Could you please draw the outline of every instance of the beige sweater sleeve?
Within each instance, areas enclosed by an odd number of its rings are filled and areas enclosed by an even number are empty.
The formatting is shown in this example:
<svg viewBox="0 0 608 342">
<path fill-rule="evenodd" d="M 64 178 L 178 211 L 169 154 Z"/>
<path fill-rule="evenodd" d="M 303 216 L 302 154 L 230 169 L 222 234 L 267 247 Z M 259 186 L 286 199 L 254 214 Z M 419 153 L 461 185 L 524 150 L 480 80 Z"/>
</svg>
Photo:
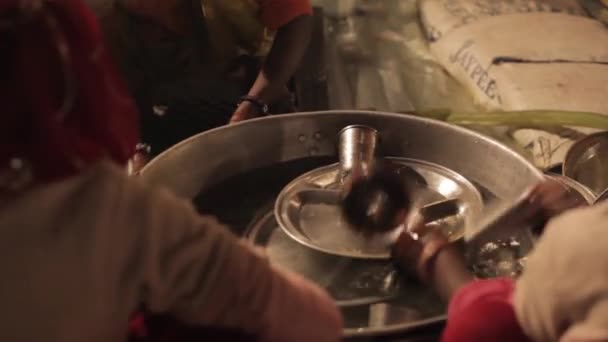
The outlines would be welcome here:
<svg viewBox="0 0 608 342">
<path fill-rule="evenodd" d="M 250 247 L 235 237 L 213 218 L 199 216 L 190 203 L 177 198 L 166 191 L 148 189 L 142 185 L 129 183 L 127 187 L 133 196 L 126 196 L 123 214 L 136 234 L 132 235 L 132 248 L 139 272 L 138 286 L 142 300 L 153 312 L 170 312 L 188 323 L 211 325 L 238 329 L 257 335 L 264 341 L 338 341 L 342 324 L 340 315 L 332 301 L 325 292 L 296 275 L 274 267 Z"/>
<path fill-rule="evenodd" d="M 155 313 L 169 313 L 188 323 L 238 330 L 254 335 L 261 341 L 338 341 L 341 331 L 341 318 L 334 304 L 323 290 L 288 272 L 274 268 L 270 263 L 212 218 L 200 216 L 189 202 L 178 198 L 167 191 L 151 188 L 126 176 L 124 171 L 109 163 L 99 163 L 77 176 L 33 189 L 7 201 L 0 197 L 0 250 L 5 257 L 0 259 L 0 295 L 2 324 L 0 341 L 95 342 L 125 340 L 129 315 L 142 303 Z"/>
<path fill-rule="evenodd" d="M 583 341 L 608 341 L 608 258 L 606 254 L 608 247 L 608 203 L 602 203 L 595 206 L 571 210 L 550 221 L 543 235 L 528 258 L 523 275 L 517 282 L 513 301 L 518 320 L 526 334 L 536 341 L 578 342 Z"/>
</svg>

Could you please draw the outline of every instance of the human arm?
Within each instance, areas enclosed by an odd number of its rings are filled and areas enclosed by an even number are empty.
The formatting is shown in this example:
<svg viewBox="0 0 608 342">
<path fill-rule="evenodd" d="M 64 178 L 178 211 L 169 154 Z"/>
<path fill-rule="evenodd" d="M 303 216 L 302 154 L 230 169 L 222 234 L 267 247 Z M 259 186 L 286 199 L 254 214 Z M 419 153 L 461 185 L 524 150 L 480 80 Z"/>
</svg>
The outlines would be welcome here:
<svg viewBox="0 0 608 342">
<path fill-rule="evenodd" d="M 509 301 L 513 286 L 513 281 L 508 279 L 476 280 L 466 267 L 462 253 L 456 246 L 447 243 L 447 239 L 437 232 L 430 232 L 422 239 L 413 236 L 406 232 L 400 237 L 395 246 L 394 260 L 408 272 L 414 274 L 423 282 L 431 286 L 443 300 L 449 304 L 447 324 L 442 336 L 442 341 L 449 342 L 469 341 L 473 342 L 492 341 L 527 341 L 520 328 L 513 309 Z"/>
<path fill-rule="evenodd" d="M 528 341 L 521 327 L 511 301 L 512 294 L 514 290 L 514 280 L 507 279 L 476 280 L 466 269 L 462 253 L 452 245 L 448 245 L 444 237 L 438 232 L 426 232 L 423 226 L 413 228 L 414 235 L 405 231 L 395 244 L 394 249 L 395 261 L 410 273 L 415 275 L 424 282 L 432 287 L 445 301 L 449 302 L 448 323 L 443 336 L 443 341 Z M 569 200 L 563 186 L 553 181 L 540 182 L 529 194 L 529 204 L 521 215 L 551 217 L 579 204 Z"/>
<path fill-rule="evenodd" d="M 435 265 L 433 268 L 432 285 L 442 299 L 448 302 L 460 288 L 473 281 L 475 276 L 466 268 L 465 261 L 460 250 L 451 244 L 439 252 L 435 259 Z"/>
<path fill-rule="evenodd" d="M 448 243 L 444 236 L 436 231 L 429 230 L 419 218 L 413 227 L 401 235 L 394 247 L 394 255 L 398 257 L 396 261 L 426 283 L 433 285 L 444 298 L 448 299 L 456 286 L 467 280 L 465 264 L 461 252 L 456 248 Z M 534 222 L 538 221 L 542 223 L 563 212 L 581 205 L 577 197 L 571 196 L 563 184 L 551 178 L 547 178 L 528 191 L 526 205 L 522 207 L 518 215 L 522 217 L 522 222 Z"/>
<path fill-rule="evenodd" d="M 264 104 L 272 103 L 287 93 L 286 84 L 296 71 L 309 44 L 312 31 L 312 21 L 310 4 L 308 0 L 291 0 L 287 1 L 265 0 L 259 0 L 262 12 L 262 19 L 269 28 L 277 30 L 272 47 L 256 80 L 247 95 L 257 99 Z M 251 118 L 261 114 L 259 108 L 251 102 L 245 101 L 240 104 L 231 119 L 233 123 Z"/>
<path fill-rule="evenodd" d="M 467 270 L 462 254 L 455 245 L 449 244 L 447 240 L 441 233 L 432 231 L 427 233 L 424 237 L 407 232 L 403 232 L 398 239 L 393 249 L 393 259 L 400 268 L 424 283 L 430 285 L 439 294 L 441 298 L 447 302 L 451 299 L 454 294 L 460 287 L 474 280 L 473 275 Z"/>
<path fill-rule="evenodd" d="M 269 261 L 244 242 L 240 241 L 214 219 L 207 217 L 200 217 L 191 206 L 167 193 L 154 193 L 142 198 L 139 211 L 133 211 L 140 219 L 144 216 L 146 224 L 141 227 L 137 241 L 138 258 L 142 272 L 139 278 L 140 288 L 144 289 L 142 299 L 151 313 L 170 313 L 181 321 L 188 324 L 236 330 L 255 336 L 261 341 L 337 341 L 341 333 L 341 317 L 334 303 L 323 290 L 294 274 L 271 265 Z"/>
</svg>

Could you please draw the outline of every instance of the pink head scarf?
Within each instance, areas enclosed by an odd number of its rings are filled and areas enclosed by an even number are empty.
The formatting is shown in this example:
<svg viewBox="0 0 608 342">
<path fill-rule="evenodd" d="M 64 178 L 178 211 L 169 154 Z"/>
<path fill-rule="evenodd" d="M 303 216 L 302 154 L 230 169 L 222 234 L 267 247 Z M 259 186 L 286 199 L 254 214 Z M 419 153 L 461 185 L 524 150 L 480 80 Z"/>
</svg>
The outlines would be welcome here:
<svg viewBox="0 0 608 342">
<path fill-rule="evenodd" d="M 0 128 L 0 186 L 4 192 L 12 186 L 8 171 L 28 165 L 34 184 L 61 179 L 77 173 L 88 165 L 103 158 L 108 158 L 118 163 L 125 163 L 133 153 L 138 139 L 137 108 L 128 93 L 126 87 L 105 50 L 100 29 L 94 16 L 81 0 L 38 1 L 34 0 L 0 0 L 0 44 L 2 51 L 0 58 L 0 97 L 2 121 Z"/>
</svg>

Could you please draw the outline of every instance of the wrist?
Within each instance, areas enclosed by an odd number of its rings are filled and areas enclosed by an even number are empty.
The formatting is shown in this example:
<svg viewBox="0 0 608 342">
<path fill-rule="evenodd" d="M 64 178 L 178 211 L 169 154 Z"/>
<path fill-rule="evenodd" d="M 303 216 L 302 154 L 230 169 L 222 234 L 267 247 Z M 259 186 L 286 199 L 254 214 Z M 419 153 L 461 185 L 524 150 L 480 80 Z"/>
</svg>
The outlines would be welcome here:
<svg viewBox="0 0 608 342">
<path fill-rule="evenodd" d="M 238 104 L 236 109 L 235 112 L 236 113 L 242 114 L 246 116 L 251 116 L 258 115 L 258 111 L 257 110 L 251 103 L 247 102 L 241 102 L 243 103 Z"/>
<path fill-rule="evenodd" d="M 240 98 L 237 104 L 237 110 L 242 108 L 248 111 L 257 115 L 269 115 L 269 107 L 267 103 L 259 96 L 245 95 Z"/>
<path fill-rule="evenodd" d="M 433 231 L 421 237 L 422 249 L 416 267 L 416 272 L 418 277 L 423 283 L 428 284 L 432 283 L 433 276 L 434 264 L 437 257 L 443 249 L 449 245 L 449 241 L 442 233 Z"/>
<path fill-rule="evenodd" d="M 475 280 L 474 275 L 468 270 L 461 251 L 453 245 L 449 245 L 439 251 L 435 258 L 431 269 L 432 271 L 431 285 L 444 301 L 449 302 L 452 297 L 461 287 L 470 282 Z"/>
<path fill-rule="evenodd" d="M 247 102 L 241 102 L 237 107 L 232 116 L 230 120 L 231 123 L 234 123 L 247 120 L 261 115 L 255 107 L 251 103 Z"/>
</svg>

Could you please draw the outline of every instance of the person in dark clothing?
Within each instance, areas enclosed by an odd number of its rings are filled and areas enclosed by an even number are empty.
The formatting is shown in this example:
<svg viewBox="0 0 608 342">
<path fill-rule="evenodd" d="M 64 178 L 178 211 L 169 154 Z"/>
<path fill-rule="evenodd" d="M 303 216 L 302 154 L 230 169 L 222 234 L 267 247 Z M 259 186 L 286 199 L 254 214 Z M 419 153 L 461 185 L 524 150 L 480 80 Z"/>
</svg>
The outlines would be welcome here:
<svg viewBox="0 0 608 342">
<path fill-rule="evenodd" d="M 94 6 L 102 25 L 112 54 L 126 76 L 141 113 L 143 142 L 152 145 L 152 153 L 156 154 L 182 140 L 197 133 L 229 123 L 234 123 L 266 114 L 290 112 L 294 109 L 293 100 L 286 86 L 296 69 L 308 45 L 312 28 L 310 0 L 237 0 L 233 1 L 211 0 L 118 0 L 111 3 Z"/>
</svg>

